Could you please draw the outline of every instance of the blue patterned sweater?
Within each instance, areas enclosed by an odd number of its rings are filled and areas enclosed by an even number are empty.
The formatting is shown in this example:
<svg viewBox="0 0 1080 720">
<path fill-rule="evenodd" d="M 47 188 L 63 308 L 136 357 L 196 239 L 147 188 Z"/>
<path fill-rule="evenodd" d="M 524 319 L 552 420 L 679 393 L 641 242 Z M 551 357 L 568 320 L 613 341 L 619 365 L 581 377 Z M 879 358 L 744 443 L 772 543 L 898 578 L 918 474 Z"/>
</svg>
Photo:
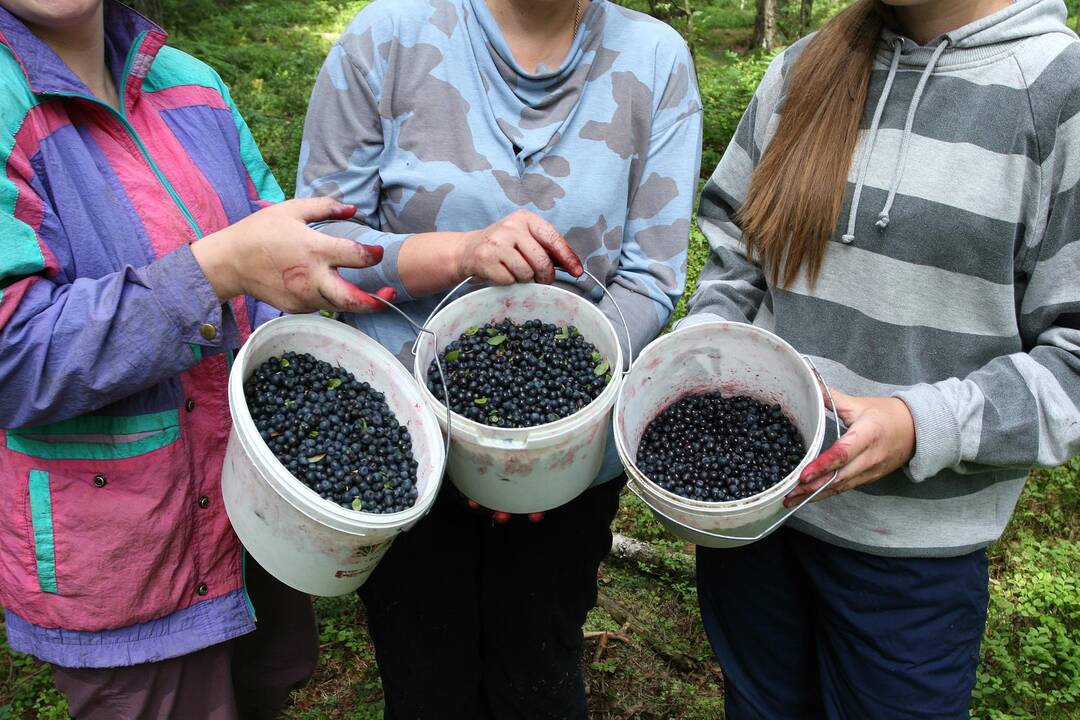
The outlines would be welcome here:
<svg viewBox="0 0 1080 720">
<path fill-rule="evenodd" d="M 331 50 L 319 76 L 306 119 L 297 184 L 297 197 L 331 195 L 358 206 L 365 225 L 338 221 L 320 227 L 325 232 L 385 247 L 384 261 L 376 268 L 342 273 L 365 290 L 394 286 L 403 310 L 421 323 L 440 297 L 412 297 L 403 286 L 396 266 L 400 248 L 410 234 L 435 231 L 467 231 L 483 228 L 520 208 L 535 212 L 560 229 L 592 274 L 603 280 L 629 320 L 635 351 L 659 334 L 684 289 L 690 220 L 700 159 L 702 111 L 691 57 L 681 36 L 665 24 L 605 0 L 592 0 L 584 11 L 577 36 L 561 67 L 528 73 L 518 65 L 484 0 L 378 0 L 360 12 Z M 413 330 L 393 313 L 347 318 L 410 365 Z M 579 281 L 560 271 L 556 281 L 589 297 L 620 328 L 616 310 L 590 279 Z M 598 481 L 610 480 L 621 472 L 612 448 Z"/>
</svg>

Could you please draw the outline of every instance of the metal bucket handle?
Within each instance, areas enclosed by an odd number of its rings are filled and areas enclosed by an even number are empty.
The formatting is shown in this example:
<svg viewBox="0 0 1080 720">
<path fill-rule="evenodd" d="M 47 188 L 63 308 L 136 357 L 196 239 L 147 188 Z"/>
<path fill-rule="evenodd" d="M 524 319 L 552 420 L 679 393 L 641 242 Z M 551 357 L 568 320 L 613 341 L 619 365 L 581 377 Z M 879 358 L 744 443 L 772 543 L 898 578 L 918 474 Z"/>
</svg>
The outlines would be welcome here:
<svg viewBox="0 0 1080 720">
<path fill-rule="evenodd" d="M 418 325 L 402 310 L 389 301 L 372 293 L 370 296 L 400 315 L 417 333 L 417 337 L 424 333 L 432 335 L 433 342 L 437 344 L 438 338 L 435 332 L 426 328 Z M 446 416 L 447 430 L 444 442 L 444 455 L 439 478 L 445 477 L 450 449 L 450 437 L 452 418 L 452 412 L 448 405 Z M 436 353 L 435 361 L 444 393 L 449 396 L 447 384 L 441 362 Z"/>
<path fill-rule="evenodd" d="M 583 269 L 583 274 L 593 280 L 613 304 L 623 324 L 627 340 L 628 358 L 627 369 L 621 372 L 624 376 L 630 373 L 633 366 L 633 352 L 632 339 L 628 325 L 620 306 L 604 284 L 599 281 L 591 272 Z M 473 276 L 469 276 L 448 292 L 433 309 L 424 323 L 425 330 L 434 317 L 458 291 L 473 280 Z M 416 356 L 419 336 L 412 346 L 412 354 Z M 437 343 L 433 354 L 438 355 Z M 416 325 L 410 322 L 415 328 Z"/>
<path fill-rule="evenodd" d="M 792 516 L 827 488 L 834 483 L 838 476 L 840 470 L 836 470 L 829 480 L 812 493 L 795 507 L 790 509 L 767 528 L 754 536 L 733 536 L 691 527 L 677 519 L 648 504 L 637 487 L 634 480 L 628 481 L 627 487 L 637 498 L 650 507 L 653 512 L 668 521 L 684 529 L 697 534 L 701 534 L 715 539 L 748 543 L 760 540 L 772 533 Z M 840 424 L 835 402 L 830 388 L 808 355 L 802 356 L 828 397 L 834 421 L 836 440 L 840 439 Z"/>
</svg>

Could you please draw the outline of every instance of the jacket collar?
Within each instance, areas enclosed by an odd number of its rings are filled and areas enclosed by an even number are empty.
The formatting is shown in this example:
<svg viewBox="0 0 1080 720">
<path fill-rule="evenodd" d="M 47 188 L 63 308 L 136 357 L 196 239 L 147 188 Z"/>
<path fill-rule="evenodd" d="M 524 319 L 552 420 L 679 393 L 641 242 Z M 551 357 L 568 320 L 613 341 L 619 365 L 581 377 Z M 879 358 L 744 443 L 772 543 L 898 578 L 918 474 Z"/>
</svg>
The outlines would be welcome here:
<svg viewBox="0 0 1080 720">
<path fill-rule="evenodd" d="M 105 0 L 104 15 L 106 58 L 119 92 L 127 99 L 137 93 L 157 53 L 164 44 L 167 36 L 161 28 L 137 12 L 115 0 Z M 4 8 L 0 6 L 0 42 L 8 47 L 20 65 L 32 92 L 36 94 L 51 94 L 91 96 L 89 89 L 46 43 L 41 40 L 20 20 Z"/>
</svg>

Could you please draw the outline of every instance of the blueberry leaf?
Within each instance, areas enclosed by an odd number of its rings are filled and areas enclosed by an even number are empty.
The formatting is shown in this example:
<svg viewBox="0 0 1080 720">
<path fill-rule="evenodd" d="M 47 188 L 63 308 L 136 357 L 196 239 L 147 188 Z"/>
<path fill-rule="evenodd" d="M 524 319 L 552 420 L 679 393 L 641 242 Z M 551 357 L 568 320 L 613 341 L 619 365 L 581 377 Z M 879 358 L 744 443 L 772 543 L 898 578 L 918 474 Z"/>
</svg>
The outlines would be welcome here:
<svg viewBox="0 0 1080 720">
<path fill-rule="evenodd" d="M 319 436 L 319 432 L 316 430 L 314 430 L 310 432 L 309 431 L 308 436 L 310 438 L 316 438 Z"/>
<path fill-rule="evenodd" d="M 281 367 L 285 368 L 290 366 L 290 363 L 288 359 L 284 358 L 283 357 L 280 361 L 280 363 Z"/>
<path fill-rule="evenodd" d="M 563 326 L 559 332 L 555 334 L 555 338 L 559 340 L 566 340 L 569 336 L 569 330 L 567 326 Z"/>
<path fill-rule="evenodd" d="M 308 457 L 307 460 L 309 464 L 315 464 L 319 462 L 325 458 L 327 454 L 323 453 L 325 454 L 320 454 Z"/>
<path fill-rule="evenodd" d="M 342 379 L 334 377 L 330 379 L 327 383 L 327 388 L 332 390 L 338 388 L 342 383 Z"/>
<path fill-rule="evenodd" d="M 602 356 L 601 355 L 598 351 L 594 351 L 591 356 L 591 358 L 593 362 L 597 362 L 601 360 Z"/>
<path fill-rule="evenodd" d="M 481 406 L 485 405 L 488 401 L 488 397 L 478 397 L 473 399 L 474 404 Z"/>
<path fill-rule="evenodd" d="M 361 422 L 362 426 L 362 430 L 366 433 L 368 429 L 368 425 L 366 419 L 362 417 Z"/>
<path fill-rule="evenodd" d="M 479 332 L 480 326 L 472 326 L 465 331 L 465 335 L 470 336 L 470 337 L 475 335 Z"/>
<path fill-rule="evenodd" d="M 494 327 L 487 327 L 486 331 L 488 335 L 494 335 L 498 334 L 498 329 Z"/>
<path fill-rule="evenodd" d="M 360 497 L 355 497 L 352 502 L 352 509 L 355 511 L 362 511 L 362 501 Z"/>
<path fill-rule="evenodd" d="M 605 374 L 609 371 L 610 367 L 610 363 L 608 360 L 604 360 L 594 368 L 594 374 L 597 376 L 601 376 Z"/>
<path fill-rule="evenodd" d="M 498 346 L 507 340 L 507 335 L 497 335 L 488 339 L 488 344 L 494 346 Z"/>
<path fill-rule="evenodd" d="M 457 360 L 460 355 L 460 350 L 454 350 L 445 354 L 444 359 L 447 362 L 453 362 Z"/>
</svg>

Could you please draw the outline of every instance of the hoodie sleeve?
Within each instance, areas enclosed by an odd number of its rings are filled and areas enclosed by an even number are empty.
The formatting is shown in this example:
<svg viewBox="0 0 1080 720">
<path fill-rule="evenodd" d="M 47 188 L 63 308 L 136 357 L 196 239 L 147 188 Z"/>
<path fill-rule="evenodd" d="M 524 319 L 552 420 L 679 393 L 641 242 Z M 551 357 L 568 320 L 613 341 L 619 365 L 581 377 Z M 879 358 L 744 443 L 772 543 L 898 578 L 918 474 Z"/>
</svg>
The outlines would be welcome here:
<svg viewBox="0 0 1080 720">
<path fill-rule="evenodd" d="M 411 300 L 398 272 L 398 258 L 402 245 L 410 235 L 382 232 L 378 226 L 377 214 L 382 187 L 378 164 L 385 147 L 379 104 L 386 63 L 376 48 L 394 36 L 392 20 L 376 5 L 363 9 L 329 53 L 317 78 L 306 116 L 297 177 L 296 198 L 331 196 L 358 207 L 357 216 L 362 222 L 334 221 L 315 225 L 321 232 L 384 248 L 383 261 L 368 269 L 341 269 L 341 275 L 362 289 L 373 292 L 388 286 L 396 290 L 398 302 Z"/>
<path fill-rule="evenodd" d="M 700 202 L 697 221 L 709 244 L 710 255 L 700 275 L 697 289 L 688 306 L 688 315 L 678 325 L 687 326 L 702 322 L 721 320 L 752 323 L 767 293 L 766 279 L 759 265 L 748 258 L 737 216 L 746 197 L 752 175 L 766 145 L 769 119 L 780 98 L 783 81 L 784 53 L 772 61 L 742 119 L 719 164 L 706 184 Z"/>
<path fill-rule="evenodd" d="M 1054 134 L 1039 140 L 1054 150 L 1043 164 L 1039 206 L 1045 209 L 1033 233 L 1037 240 L 1024 246 L 1017 257 L 1018 323 L 1025 351 L 998 357 L 967 376 L 916 386 L 895 393 L 909 406 L 916 424 L 916 452 L 908 470 L 915 481 L 927 479 L 947 468 L 962 472 L 986 466 L 1027 468 L 1033 465 L 1054 466 L 1080 455 L 1080 235 L 1080 131 L 1080 91 L 1064 104 L 1067 112 L 1054 123 Z M 1052 89 L 1060 98 L 1061 90 Z"/>
</svg>

